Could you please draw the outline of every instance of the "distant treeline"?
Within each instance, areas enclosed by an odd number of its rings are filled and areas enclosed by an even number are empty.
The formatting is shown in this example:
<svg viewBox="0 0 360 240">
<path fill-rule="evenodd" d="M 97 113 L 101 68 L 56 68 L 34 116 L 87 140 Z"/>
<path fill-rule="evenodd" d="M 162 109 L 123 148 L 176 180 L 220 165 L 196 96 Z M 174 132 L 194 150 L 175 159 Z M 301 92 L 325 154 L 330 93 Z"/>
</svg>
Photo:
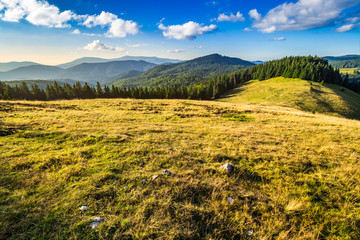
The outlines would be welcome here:
<svg viewBox="0 0 360 240">
<path fill-rule="evenodd" d="M 309 57 L 288 57 L 278 60 L 267 62 L 263 64 L 239 70 L 229 74 L 225 74 L 214 77 L 205 81 L 200 84 L 188 86 L 181 86 L 177 85 L 171 86 L 160 86 L 153 88 L 143 87 L 131 88 L 111 86 L 101 87 L 98 82 L 96 87 L 91 87 L 87 84 L 82 85 L 78 83 L 72 85 L 68 84 L 61 86 L 56 82 L 51 85 L 47 85 L 46 90 L 41 90 L 38 86 L 34 85 L 30 90 L 24 81 L 20 86 L 11 87 L 8 85 L 0 82 L 0 99 L 7 99 L 45 100 L 68 99 L 116 98 L 161 99 L 200 99 L 205 100 L 218 98 L 227 91 L 234 88 L 239 84 L 254 79 L 263 80 L 281 76 L 289 78 L 298 78 L 311 81 L 330 83 L 348 87 L 357 92 L 360 92 L 360 87 L 358 83 L 350 83 L 343 79 L 338 69 L 334 69 L 325 59 L 321 58 L 308 56 Z"/>
</svg>

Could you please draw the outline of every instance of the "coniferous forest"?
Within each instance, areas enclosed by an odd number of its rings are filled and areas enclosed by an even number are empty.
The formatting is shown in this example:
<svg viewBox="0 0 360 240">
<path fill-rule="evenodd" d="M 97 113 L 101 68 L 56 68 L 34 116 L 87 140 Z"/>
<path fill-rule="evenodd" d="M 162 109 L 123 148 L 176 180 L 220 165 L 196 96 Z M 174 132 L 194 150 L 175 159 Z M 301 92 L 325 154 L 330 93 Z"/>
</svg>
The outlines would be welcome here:
<svg viewBox="0 0 360 240">
<path fill-rule="evenodd" d="M 46 100 L 69 99 L 115 98 L 157 99 L 197 99 L 206 100 L 219 98 L 225 92 L 236 87 L 237 85 L 248 81 L 254 79 L 264 80 L 276 77 L 297 78 L 311 81 L 329 83 L 344 86 L 356 92 L 360 92 L 360 85 L 358 81 L 354 81 L 350 82 L 347 77 L 343 79 L 338 69 L 335 69 L 323 58 L 308 56 L 306 57 L 288 57 L 278 60 L 270 61 L 263 64 L 235 71 L 231 73 L 219 75 L 206 80 L 199 84 L 187 86 L 180 85 L 166 86 L 125 88 L 127 87 L 107 86 L 102 87 L 98 82 L 96 87 L 91 87 L 87 84 L 82 85 L 78 82 L 72 85 L 67 83 L 62 86 L 56 82 L 51 85 L 47 85 L 45 90 L 41 89 L 36 85 L 32 85 L 30 90 L 25 82 L 18 86 L 12 87 L 4 83 L 0 82 L 0 99 L 13 100 Z"/>
</svg>

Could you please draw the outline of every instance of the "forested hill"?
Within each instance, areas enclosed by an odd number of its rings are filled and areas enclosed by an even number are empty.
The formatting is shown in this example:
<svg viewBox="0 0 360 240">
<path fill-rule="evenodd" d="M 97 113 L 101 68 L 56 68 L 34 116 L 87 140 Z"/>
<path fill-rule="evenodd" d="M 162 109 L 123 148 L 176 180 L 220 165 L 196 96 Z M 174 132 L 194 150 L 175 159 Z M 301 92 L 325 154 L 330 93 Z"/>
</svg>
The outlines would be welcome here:
<svg viewBox="0 0 360 240">
<path fill-rule="evenodd" d="M 331 63 L 332 65 L 333 66 L 337 68 L 359 68 L 360 66 L 360 59 L 352 59 L 354 60 L 349 60 L 339 61 Z"/>
<path fill-rule="evenodd" d="M 0 98 L 5 99 L 36 99 L 47 100 L 62 99 L 85 98 L 94 98 L 98 97 L 105 98 L 160 98 L 169 99 L 173 98 L 182 99 L 215 99 L 227 91 L 234 88 L 239 84 L 255 79 L 263 80 L 275 77 L 298 78 L 318 82 L 332 83 L 343 86 L 344 82 L 338 69 L 334 69 L 325 59 L 321 58 L 308 56 L 309 57 L 289 57 L 279 60 L 277 60 L 235 71 L 227 74 L 223 74 L 212 77 L 208 77 L 207 80 L 189 86 L 183 85 L 179 86 L 175 85 L 170 86 L 166 85 L 159 86 L 155 88 L 141 87 L 132 88 L 118 87 L 114 85 L 110 88 L 106 86 L 103 90 L 99 83 L 96 88 L 87 85 L 81 86 L 80 83 L 72 86 L 67 84 L 63 87 L 56 83 L 47 87 L 45 92 L 40 90 L 33 86 L 30 92 L 25 83 L 20 87 L 16 88 L 12 88 L 8 85 L 0 83 Z M 360 87 L 358 84 L 353 86 L 354 91 L 359 92 Z"/>
<path fill-rule="evenodd" d="M 197 84 L 213 76 L 231 72 L 235 70 L 255 65 L 253 63 L 237 58 L 233 58 L 222 56 L 218 54 L 214 54 L 206 56 L 180 63 L 174 64 L 161 65 L 149 70 L 141 75 L 136 77 L 125 79 L 121 79 L 112 83 L 116 86 L 137 87 L 149 86 L 148 87 L 181 85 L 184 86 L 188 86 L 193 84 Z"/>
</svg>

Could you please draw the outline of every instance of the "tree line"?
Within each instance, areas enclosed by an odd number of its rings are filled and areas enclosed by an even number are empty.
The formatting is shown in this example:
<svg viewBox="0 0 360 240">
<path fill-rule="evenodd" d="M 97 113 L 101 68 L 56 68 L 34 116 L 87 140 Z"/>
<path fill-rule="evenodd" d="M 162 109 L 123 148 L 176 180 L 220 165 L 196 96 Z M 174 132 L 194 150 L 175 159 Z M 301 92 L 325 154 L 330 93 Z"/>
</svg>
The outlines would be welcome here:
<svg viewBox="0 0 360 240">
<path fill-rule="evenodd" d="M 324 58 L 306 56 L 308 57 L 287 57 L 280 60 L 276 60 L 236 71 L 228 74 L 224 74 L 213 77 L 204 81 L 199 84 L 187 86 L 181 85 L 149 87 L 141 87 L 129 88 L 131 87 L 106 86 L 102 87 L 98 82 L 96 87 L 91 87 L 86 82 L 83 86 L 78 82 L 72 85 L 66 83 L 62 86 L 56 82 L 51 85 L 47 85 L 45 90 L 40 89 L 37 85 L 33 85 L 30 90 L 25 82 L 18 86 L 12 87 L 4 83 L 0 82 L 0 99 L 48 100 L 67 99 L 117 98 L 157 99 L 191 99 L 208 100 L 218 98 L 227 91 L 234 88 L 239 84 L 255 79 L 263 80 L 281 76 L 289 78 L 298 78 L 311 81 L 330 83 L 344 86 L 347 84 L 340 74 L 338 69 L 334 69 Z M 360 90 L 359 86 L 353 86 L 354 89 Z"/>
</svg>

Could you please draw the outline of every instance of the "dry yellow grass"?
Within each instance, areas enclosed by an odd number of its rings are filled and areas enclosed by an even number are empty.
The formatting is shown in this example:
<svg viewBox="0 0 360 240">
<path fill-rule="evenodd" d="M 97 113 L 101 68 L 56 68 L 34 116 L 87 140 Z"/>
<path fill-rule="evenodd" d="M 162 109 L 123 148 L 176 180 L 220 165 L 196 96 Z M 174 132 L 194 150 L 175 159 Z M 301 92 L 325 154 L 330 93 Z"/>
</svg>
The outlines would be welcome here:
<svg viewBox="0 0 360 240">
<path fill-rule="evenodd" d="M 0 102 L 1 128 L 6 136 L 0 137 L 0 239 L 248 239 L 247 230 L 254 230 L 253 239 L 356 239 L 360 232 L 360 166 L 360 126 L 359 121 L 318 114 L 314 114 L 279 106 L 243 105 L 220 102 L 176 100 L 111 100 L 100 99 L 45 102 Z M 237 169 L 229 176 L 220 171 L 220 166 L 229 161 Z M 91 229 L 89 225 L 93 216 L 104 217 L 104 221 L 97 229 Z M 86 204 L 90 209 L 83 214 L 78 208 Z M 166 168 L 174 174 L 167 176 L 160 173 Z M 234 204 L 228 204 L 227 197 L 234 197 Z M 153 175 L 161 175 L 158 179 L 151 181 Z"/>
</svg>

